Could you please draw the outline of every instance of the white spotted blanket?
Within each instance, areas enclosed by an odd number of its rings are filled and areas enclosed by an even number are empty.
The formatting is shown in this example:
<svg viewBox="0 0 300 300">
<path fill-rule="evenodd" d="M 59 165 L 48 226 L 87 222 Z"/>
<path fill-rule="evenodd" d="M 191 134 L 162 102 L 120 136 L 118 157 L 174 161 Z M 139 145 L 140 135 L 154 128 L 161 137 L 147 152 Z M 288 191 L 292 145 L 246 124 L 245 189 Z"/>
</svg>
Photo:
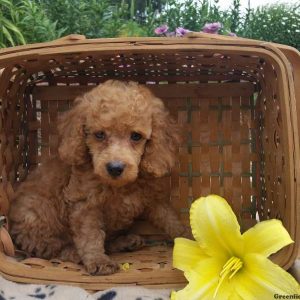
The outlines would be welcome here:
<svg viewBox="0 0 300 300">
<path fill-rule="evenodd" d="M 128 287 L 114 288 L 104 291 L 91 294 L 81 288 L 66 286 L 52 284 L 46 285 L 22 284 L 18 284 L 8 281 L 1 277 L 0 278 L 0 300 L 66 300 L 169 300 L 170 290 L 152 290 L 139 287 Z"/>
</svg>

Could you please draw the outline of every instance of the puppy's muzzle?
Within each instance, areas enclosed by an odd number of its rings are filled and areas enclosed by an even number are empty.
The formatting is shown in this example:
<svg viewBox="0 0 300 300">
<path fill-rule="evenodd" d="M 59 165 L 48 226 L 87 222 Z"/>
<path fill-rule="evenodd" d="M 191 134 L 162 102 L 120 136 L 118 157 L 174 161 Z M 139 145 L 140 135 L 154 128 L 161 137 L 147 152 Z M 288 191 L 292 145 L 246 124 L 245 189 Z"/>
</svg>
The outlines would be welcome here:
<svg viewBox="0 0 300 300">
<path fill-rule="evenodd" d="M 125 164 L 123 162 L 117 161 L 113 161 L 106 164 L 106 169 L 110 176 L 114 178 L 116 178 L 120 176 L 123 172 L 125 168 Z"/>
</svg>

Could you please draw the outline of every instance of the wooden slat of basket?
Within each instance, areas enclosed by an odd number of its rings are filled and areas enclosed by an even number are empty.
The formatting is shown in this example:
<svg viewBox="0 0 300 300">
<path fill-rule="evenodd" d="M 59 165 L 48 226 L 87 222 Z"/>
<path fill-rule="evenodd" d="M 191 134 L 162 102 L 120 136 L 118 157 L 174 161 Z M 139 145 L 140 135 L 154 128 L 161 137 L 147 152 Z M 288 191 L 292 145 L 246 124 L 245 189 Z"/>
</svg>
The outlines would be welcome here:
<svg viewBox="0 0 300 300">
<path fill-rule="evenodd" d="M 211 171 L 209 163 L 209 149 L 210 137 L 208 134 L 210 125 L 209 122 L 209 99 L 203 97 L 199 103 L 199 109 L 200 107 L 199 116 L 199 139 L 203 145 L 200 149 L 200 167 L 199 172 L 201 171 L 202 175 L 201 180 L 201 195 L 205 195 L 209 194 L 210 188 L 210 179 L 209 174 Z"/>
<path fill-rule="evenodd" d="M 132 287 L 139 285 L 135 283 L 123 283 L 125 284 L 120 283 L 100 282 L 95 284 L 93 283 L 82 283 L 78 282 L 80 283 L 76 283 L 76 286 L 83 288 L 92 294 L 96 291 L 108 289 L 117 287 Z M 163 285 L 157 284 L 153 284 L 146 282 L 142 284 L 143 287 L 151 289 L 175 289 L 177 290 L 185 287 L 187 283 L 186 282 L 182 283 L 164 283 Z M 8 280 L 9 280 L 21 283 L 27 283 L 29 284 L 33 282 L 36 284 L 45 284 L 45 281 L 40 279 L 35 279 L 23 277 L 17 277 L 1 273 L 0 270 L 0 274 Z M 74 286 L 74 283 L 70 282 L 63 282 L 56 280 L 47 280 L 47 284 L 60 284 Z"/>
<path fill-rule="evenodd" d="M 103 55 L 97 57 L 94 53 L 95 62 L 86 59 L 84 54 L 82 60 L 86 60 L 85 63 L 68 65 L 68 59 L 62 60 L 56 63 L 56 66 L 52 66 L 51 61 L 47 56 L 45 56 L 35 63 L 31 62 L 24 63 L 24 67 L 32 72 L 46 71 L 48 69 L 55 71 L 57 75 L 62 77 L 67 76 L 75 72 L 80 72 L 83 74 L 87 74 L 89 77 L 94 76 L 98 77 L 100 75 L 106 76 L 112 74 L 117 77 L 127 77 L 146 74 L 148 79 L 156 76 L 177 75 L 179 70 L 183 75 L 194 76 L 197 74 L 203 74 L 207 71 L 211 70 L 212 66 L 215 73 L 225 74 L 237 69 L 243 69 L 244 73 L 254 76 L 253 71 L 259 68 L 261 64 L 261 62 L 244 66 L 241 64 L 233 63 L 231 62 L 239 59 L 239 55 L 230 55 L 230 60 L 219 59 L 218 57 L 194 56 L 187 52 L 178 52 L 179 57 L 183 57 L 187 56 L 187 58 L 171 63 L 169 57 L 162 57 L 163 63 L 140 61 L 141 54 L 138 56 L 131 53 L 123 54 L 129 57 L 125 60 L 130 60 L 130 64 L 121 61 L 117 63 L 113 63 L 110 58 L 108 61 L 103 62 Z M 152 66 L 147 67 L 146 63 L 148 63 Z M 201 63 L 198 61 L 205 60 Z"/>
<path fill-rule="evenodd" d="M 158 246 L 156 247 L 146 248 L 133 253 L 125 253 L 112 255 L 113 259 L 120 263 L 128 262 L 132 265 L 128 271 L 121 271 L 115 274 L 107 276 L 89 276 L 82 267 L 79 273 L 75 264 L 67 263 L 61 263 L 57 266 L 52 266 L 51 262 L 44 260 L 35 258 L 26 260 L 21 264 L 8 259 L 0 252 L 0 259 L 6 262 L 1 271 L 4 277 L 16 276 L 15 280 L 19 279 L 23 283 L 23 279 L 30 269 L 30 274 L 29 278 L 36 279 L 43 277 L 43 280 L 55 281 L 62 284 L 69 283 L 77 283 L 88 289 L 100 289 L 107 286 L 107 284 L 112 285 L 125 284 L 142 285 L 146 284 L 153 287 L 161 286 L 162 287 L 166 284 L 183 284 L 186 282 L 181 271 L 172 269 L 171 265 L 172 249 Z M 57 270 L 59 268 L 64 271 L 58 275 Z M 160 263 L 163 263 L 163 267 L 160 267 Z M 159 273 L 154 271 L 159 269 Z"/>
<path fill-rule="evenodd" d="M 293 132 L 296 137 L 300 136 L 299 135 L 300 125 L 300 85 L 296 83 L 300 83 L 300 52 L 291 47 L 285 46 L 278 47 L 283 51 L 289 62 L 289 64 L 284 64 L 288 67 L 293 68 L 292 73 L 294 81 L 294 85 L 289 80 L 291 92 L 291 99 L 296 102 L 296 110 L 292 110 L 291 115 L 292 113 L 291 119 L 296 120 L 298 125 L 296 129 L 295 126 Z M 291 207 L 287 207 L 289 208 L 293 207 L 293 210 L 295 214 L 295 223 L 294 227 L 295 231 L 295 236 L 299 236 L 300 218 L 300 203 L 299 199 L 300 189 L 300 182 L 299 180 L 295 183 L 297 184 L 296 201 L 295 203 L 291 203 Z M 295 238 L 295 245 L 294 249 L 300 251 L 300 239 Z M 298 147 L 295 150 L 295 160 L 298 161 L 299 157 Z M 295 173 L 296 171 L 295 178 L 299 178 L 300 168 L 296 168 Z M 296 256 L 296 251 L 294 251 L 291 256 L 291 262 Z"/>
<path fill-rule="evenodd" d="M 232 201 L 231 199 L 231 204 L 235 210 L 240 211 L 241 205 L 241 195 L 242 197 L 241 180 L 242 169 L 241 165 L 242 161 L 241 154 L 241 145 L 239 141 L 241 141 L 241 131 L 240 116 L 241 112 L 240 107 L 240 98 L 232 97 L 232 114 L 231 118 L 232 124 L 231 134 L 232 148 L 232 171 L 233 175 L 232 182 L 233 199 L 240 199 L 240 201 Z"/>
<path fill-rule="evenodd" d="M 199 176 L 201 172 L 200 165 L 201 161 L 200 150 L 201 149 L 199 143 L 201 131 L 200 118 L 200 104 L 201 100 L 199 96 L 195 99 L 191 99 L 190 118 L 191 127 L 190 130 L 190 137 L 192 141 L 193 146 L 191 150 L 190 157 L 192 164 L 192 170 L 194 174 L 192 180 L 192 184 L 193 198 L 196 198 L 202 195 L 201 188 L 201 176 Z"/>
<path fill-rule="evenodd" d="M 165 98 L 176 98 L 179 93 L 184 94 L 188 97 L 205 97 L 209 96 L 216 97 L 222 94 L 222 96 L 251 96 L 254 92 L 254 85 L 250 83 L 247 82 L 243 83 L 227 83 L 223 84 L 219 83 L 210 83 L 204 84 L 204 83 L 184 85 L 177 84 L 171 85 L 167 84 L 163 85 L 147 85 L 158 97 Z M 56 101 L 70 99 L 74 99 L 78 96 L 87 92 L 93 88 L 93 86 L 36 86 L 33 91 L 33 95 L 35 99 L 39 99 L 42 101 Z"/>
<path fill-rule="evenodd" d="M 253 197 L 256 189 L 251 187 L 251 180 L 256 177 L 252 173 L 251 164 L 255 162 L 253 162 L 253 156 L 251 156 L 252 146 L 253 143 L 252 138 L 250 135 L 252 122 L 252 118 L 251 118 L 254 113 L 254 106 L 251 102 L 250 97 L 241 97 L 241 106 L 243 113 L 241 123 L 241 137 L 242 141 L 245 141 L 245 144 L 242 144 L 241 149 L 241 156 L 242 180 L 242 201 L 240 211 L 241 209 L 241 220 L 243 220 L 243 216 L 246 219 L 256 219 L 256 206 Z"/>
<path fill-rule="evenodd" d="M 208 113 L 209 117 L 210 137 L 209 135 L 210 141 L 209 153 L 210 175 L 209 173 L 210 179 L 210 190 L 217 194 L 220 194 L 220 176 L 218 176 L 220 169 L 220 157 L 221 159 L 220 150 L 222 147 L 222 135 L 219 129 L 219 123 L 221 114 L 222 116 L 221 101 L 221 96 L 220 99 L 216 98 L 210 98 L 209 101 Z"/>
<path fill-rule="evenodd" d="M 283 174 L 288 183 L 285 187 L 284 198 L 289 194 L 289 201 L 288 206 L 295 202 L 295 194 L 291 193 L 294 188 L 294 183 L 292 179 L 294 176 L 293 166 L 286 164 L 293 156 L 292 152 L 295 147 L 293 140 L 292 123 L 295 119 L 288 117 L 287 112 L 292 112 L 289 101 L 282 101 L 279 103 L 282 119 L 282 123 L 287 125 L 285 134 L 282 137 L 281 144 L 289 145 L 284 148 L 283 156 L 285 163 L 284 168 L 281 173 L 278 169 L 274 171 L 274 167 L 272 164 L 268 163 L 265 168 L 267 177 L 274 178 L 274 181 L 268 180 L 266 182 L 266 190 L 268 194 L 267 201 L 271 207 L 271 199 L 275 199 L 271 193 L 272 189 L 272 184 L 276 181 L 275 176 L 278 174 Z M 295 247 L 289 246 L 277 254 L 274 259 L 279 264 L 288 267 L 292 264 L 287 257 L 296 256 Z M 281 217 L 286 228 L 290 228 L 289 232 L 293 238 L 296 226 L 294 222 L 295 216 L 290 210 L 291 207 L 286 207 L 284 211 L 281 212 Z M 290 99 L 289 92 L 289 88 L 287 83 L 289 80 L 285 77 L 286 81 L 282 81 L 280 77 L 279 80 L 278 92 L 277 99 Z M 285 68 L 281 61 L 279 65 L 275 68 L 275 72 L 281 76 L 287 76 L 288 69 Z M 272 101 L 273 97 L 270 89 L 267 85 L 265 92 L 268 102 Z M 270 143 L 272 143 L 274 137 L 270 126 L 274 121 L 270 120 L 266 125 L 270 127 L 268 131 L 272 134 L 269 135 Z M 266 152 L 267 154 L 272 153 L 271 155 L 275 154 L 270 146 Z M 269 212 L 265 210 L 265 218 Z M 290 211 L 288 219 L 286 213 Z M 276 159 L 282 159 L 280 156 Z M 285 199 L 281 199 L 281 201 L 285 201 Z"/>
<path fill-rule="evenodd" d="M 274 44 L 269 46 L 280 56 L 283 61 L 285 67 L 288 74 L 288 79 L 285 83 L 289 86 L 290 98 L 290 103 L 285 102 L 286 105 L 292 107 L 290 111 L 291 128 L 289 133 L 294 136 L 295 143 L 299 143 L 299 113 L 297 116 L 297 112 L 299 112 L 299 108 L 300 92 L 299 85 L 292 79 L 299 80 L 300 78 L 300 53 L 296 50 L 290 47 L 284 46 L 279 46 L 279 49 L 283 50 L 285 55 L 276 48 Z M 300 188 L 299 180 L 295 180 L 299 177 L 300 172 L 299 168 L 295 168 L 292 172 L 291 178 L 293 178 L 293 184 L 297 184 L 298 188 L 296 189 L 295 198 L 291 199 L 293 201 L 287 201 L 285 211 L 289 211 L 292 210 L 292 214 L 289 219 L 291 222 L 291 228 L 290 233 L 292 237 L 296 240 L 294 247 L 289 247 L 289 252 L 287 251 L 285 259 L 286 261 L 288 255 L 290 258 L 289 262 L 287 263 L 289 267 L 296 257 L 300 244 L 299 239 L 296 238 L 299 233 L 299 210 L 300 204 L 299 199 L 299 186 Z M 294 151 L 293 156 L 294 154 L 295 161 L 299 162 L 300 157 L 299 148 L 297 147 L 293 147 Z M 287 56 L 290 60 L 288 62 Z M 292 150 L 290 146 L 290 151 Z"/>
</svg>

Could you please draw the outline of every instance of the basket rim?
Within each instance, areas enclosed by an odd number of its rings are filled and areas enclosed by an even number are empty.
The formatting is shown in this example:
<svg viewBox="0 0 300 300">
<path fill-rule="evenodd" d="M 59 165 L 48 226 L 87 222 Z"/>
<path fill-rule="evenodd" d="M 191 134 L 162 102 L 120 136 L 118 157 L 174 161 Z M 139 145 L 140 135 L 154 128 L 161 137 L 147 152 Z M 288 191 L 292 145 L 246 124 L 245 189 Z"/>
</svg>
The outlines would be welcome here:
<svg viewBox="0 0 300 300">
<path fill-rule="evenodd" d="M 239 37 L 232 37 L 196 32 L 190 32 L 184 37 L 140 37 L 96 38 L 89 39 L 83 35 L 75 34 L 71 34 L 55 40 L 48 42 L 36 43 L 17 46 L 0 49 L 0 61 L 2 55 L 21 52 L 29 50 L 41 49 L 44 48 L 61 47 L 69 45 L 74 45 L 74 46 L 90 44 L 128 44 L 133 46 L 143 44 L 151 46 L 169 44 L 178 44 L 178 45 L 199 43 L 204 44 L 236 46 L 255 46 L 268 48 L 268 45 L 272 45 L 282 50 L 286 50 L 294 52 L 300 57 L 300 53 L 297 49 L 287 45 L 264 41 Z"/>
</svg>

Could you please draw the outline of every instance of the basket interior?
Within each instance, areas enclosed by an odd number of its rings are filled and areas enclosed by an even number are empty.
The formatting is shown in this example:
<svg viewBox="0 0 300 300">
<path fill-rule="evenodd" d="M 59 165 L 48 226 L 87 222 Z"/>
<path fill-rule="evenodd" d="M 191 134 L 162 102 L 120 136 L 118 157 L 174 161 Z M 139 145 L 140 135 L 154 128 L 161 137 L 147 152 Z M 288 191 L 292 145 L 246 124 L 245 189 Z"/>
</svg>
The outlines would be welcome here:
<svg viewBox="0 0 300 300">
<path fill-rule="evenodd" d="M 6 214 L 13 189 L 35 168 L 42 164 L 44 160 L 57 153 L 58 139 L 56 124 L 57 118 L 60 113 L 69 109 L 76 97 L 108 79 L 132 80 L 148 86 L 165 104 L 184 129 L 185 138 L 178 151 L 178 160 L 169 177 L 165 179 L 170 195 L 170 201 L 187 225 L 190 205 L 195 198 L 213 193 L 224 196 L 230 203 L 238 217 L 243 230 L 260 220 L 271 218 L 280 218 L 289 227 L 286 207 L 288 183 L 285 172 L 286 162 L 283 148 L 285 124 L 282 119 L 282 105 L 283 100 L 278 92 L 277 69 L 269 62 L 259 56 L 208 50 L 170 50 L 164 53 L 150 51 L 102 53 L 96 51 L 59 54 L 51 54 L 25 59 L 2 70 L 0 79 L 1 113 L 1 195 L 4 199 L 1 204 L 1 212 Z M 164 265 L 171 269 L 171 251 Z M 145 226 L 139 228 L 146 234 L 153 234 Z M 158 259 L 155 264 L 162 260 L 152 255 L 150 260 Z"/>
</svg>

